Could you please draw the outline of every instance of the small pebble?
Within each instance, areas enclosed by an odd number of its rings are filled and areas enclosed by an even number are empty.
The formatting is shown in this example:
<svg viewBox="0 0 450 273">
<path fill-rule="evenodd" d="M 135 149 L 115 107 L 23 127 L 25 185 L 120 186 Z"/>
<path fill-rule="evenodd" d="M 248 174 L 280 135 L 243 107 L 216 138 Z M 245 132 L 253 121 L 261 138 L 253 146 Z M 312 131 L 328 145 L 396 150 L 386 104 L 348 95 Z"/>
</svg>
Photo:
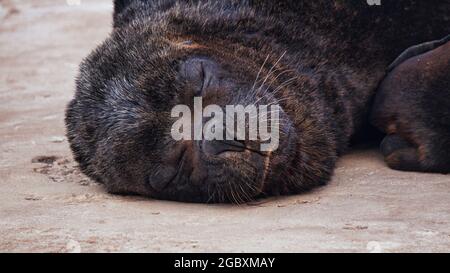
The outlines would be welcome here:
<svg viewBox="0 0 450 273">
<path fill-rule="evenodd" d="M 51 142 L 56 143 L 61 143 L 65 141 L 66 139 L 65 137 L 61 136 L 52 136 L 50 140 Z"/>
<path fill-rule="evenodd" d="M 66 248 L 67 252 L 72 253 L 81 253 L 81 248 L 80 243 L 76 241 L 71 239 L 66 245 Z"/>
<path fill-rule="evenodd" d="M 33 158 L 31 162 L 34 163 L 39 163 L 52 164 L 57 160 L 60 158 L 56 156 L 37 156 Z"/>
</svg>

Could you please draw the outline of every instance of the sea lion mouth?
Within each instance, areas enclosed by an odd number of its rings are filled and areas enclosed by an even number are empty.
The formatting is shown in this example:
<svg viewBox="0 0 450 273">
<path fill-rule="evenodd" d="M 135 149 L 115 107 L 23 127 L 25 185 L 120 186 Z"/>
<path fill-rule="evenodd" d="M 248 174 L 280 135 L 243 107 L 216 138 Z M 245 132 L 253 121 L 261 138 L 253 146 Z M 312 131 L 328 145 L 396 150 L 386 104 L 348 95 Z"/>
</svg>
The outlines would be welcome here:
<svg viewBox="0 0 450 273">
<path fill-rule="evenodd" d="M 220 155 L 226 152 L 241 152 L 247 149 L 249 149 L 248 148 L 243 141 L 233 140 L 218 140 L 214 141 L 206 141 L 202 142 L 202 148 L 205 152 L 209 154 Z"/>
<path fill-rule="evenodd" d="M 271 151 L 264 151 L 260 150 L 257 146 L 260 145 L 258 141 L 254 144 L 243 141 L 229 140 L 220 140 L 218 141 L 219 145 L 224 145 L 224 149 L 215 155 L 222 156 L 222 157 L 228 153 L 243 152 L 248 152 L 255 153 L 263 157 L 267 157 L 271 155 Z"/>
</svg>

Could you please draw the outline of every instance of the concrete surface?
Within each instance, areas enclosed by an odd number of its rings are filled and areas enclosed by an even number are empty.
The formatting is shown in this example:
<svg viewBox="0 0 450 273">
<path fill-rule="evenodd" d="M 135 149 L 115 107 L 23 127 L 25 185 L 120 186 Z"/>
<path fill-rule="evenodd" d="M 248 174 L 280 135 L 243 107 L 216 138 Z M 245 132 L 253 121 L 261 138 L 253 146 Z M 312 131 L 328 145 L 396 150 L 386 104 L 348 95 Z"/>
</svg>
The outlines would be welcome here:
<svg viewBox="0 0 450 273">
<path fill-rule="evenodd" d="M 386 168 L 377 150 L 357 150 L 340 159 L 334 180 L 327 186 L 307 194 L 261 201 L 239 206 L 223 205 L 200 205 L 158 201 L 137 197 L 125 197 L 109 195 L 103 189 L 80 174 L 71 156 L 66 139 L 63 120 L 65 104 L 72 98 L 78 63 L 110 32 L 111 8 L 110 1 L 63 0 L 27 1 L 0 0 L 0 252 L 91 252 L 180 251 L 285 252 L 323 251 L 368 252 L 446 252 L 450 251 L 450 176 L 397 172 Z"/>
</svg>

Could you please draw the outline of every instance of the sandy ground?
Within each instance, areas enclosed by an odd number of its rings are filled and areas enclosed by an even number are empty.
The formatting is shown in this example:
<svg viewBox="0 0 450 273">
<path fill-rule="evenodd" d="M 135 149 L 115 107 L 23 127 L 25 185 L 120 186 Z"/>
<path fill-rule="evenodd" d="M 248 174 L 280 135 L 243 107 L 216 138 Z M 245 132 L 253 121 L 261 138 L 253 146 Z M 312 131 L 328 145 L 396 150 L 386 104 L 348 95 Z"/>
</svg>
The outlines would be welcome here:
<svg viewBox="0 0 450 273">
<path fill-rule="evenodd" d="M 339 162 L 334 179 L 329 185 L 309 193 L 290 197 L 271 199 L 239 206 L 188 204 L 109 195 L 102 188 L 79 173 L 73 160 L 64 133 L 64 107 L 73 94 L 78 63 L 110 32 L 112 6 L 109 1 L 66 0 L 26 1 L 0 0 L 0 252 L 71 252 L 202 251 L 260 252 L 264 251 L 285 252 L 325 251 L 366 252 L 414 252 L 421 251 L 450 252 L 450 176 L 395 172 L 387 168 L 376 150 L 357 150 L 342 158 Z"/>
</svg>

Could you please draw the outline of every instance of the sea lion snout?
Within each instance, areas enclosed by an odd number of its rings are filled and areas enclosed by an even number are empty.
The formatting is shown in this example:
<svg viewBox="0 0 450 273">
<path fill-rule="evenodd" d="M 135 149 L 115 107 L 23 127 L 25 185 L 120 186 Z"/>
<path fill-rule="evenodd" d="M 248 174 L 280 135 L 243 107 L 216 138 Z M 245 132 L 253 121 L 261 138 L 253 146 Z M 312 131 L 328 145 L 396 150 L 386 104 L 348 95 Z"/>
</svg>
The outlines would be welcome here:
<svg viewBox="0 0 450 273">
<path fill-rule="evenodd" d="M 200 140 L 196 141 L 178 141 L 171 150 L 164 155 L 164 159 L 150 174 L 146 180 L 146 185 L 151 195 L 156 198 L 174 200 L 181 200 L 189 202 L 206 202 L 212 197 L 211 194 L 216 194 L 215 198 L 223 198 L 218 194 L 226 194 L 230 191 L 234 191 L 238 188 L 242 188 L 253 195 L 258 194 L 264 185 L 261 175 L 265 167 L 266 157 L 262 155 L 248 150 L 243 143 L 238 141 L 216 140 Z M 246 181 L 242 181 L 241 177 L 247 177 Z"/>
</svg>

